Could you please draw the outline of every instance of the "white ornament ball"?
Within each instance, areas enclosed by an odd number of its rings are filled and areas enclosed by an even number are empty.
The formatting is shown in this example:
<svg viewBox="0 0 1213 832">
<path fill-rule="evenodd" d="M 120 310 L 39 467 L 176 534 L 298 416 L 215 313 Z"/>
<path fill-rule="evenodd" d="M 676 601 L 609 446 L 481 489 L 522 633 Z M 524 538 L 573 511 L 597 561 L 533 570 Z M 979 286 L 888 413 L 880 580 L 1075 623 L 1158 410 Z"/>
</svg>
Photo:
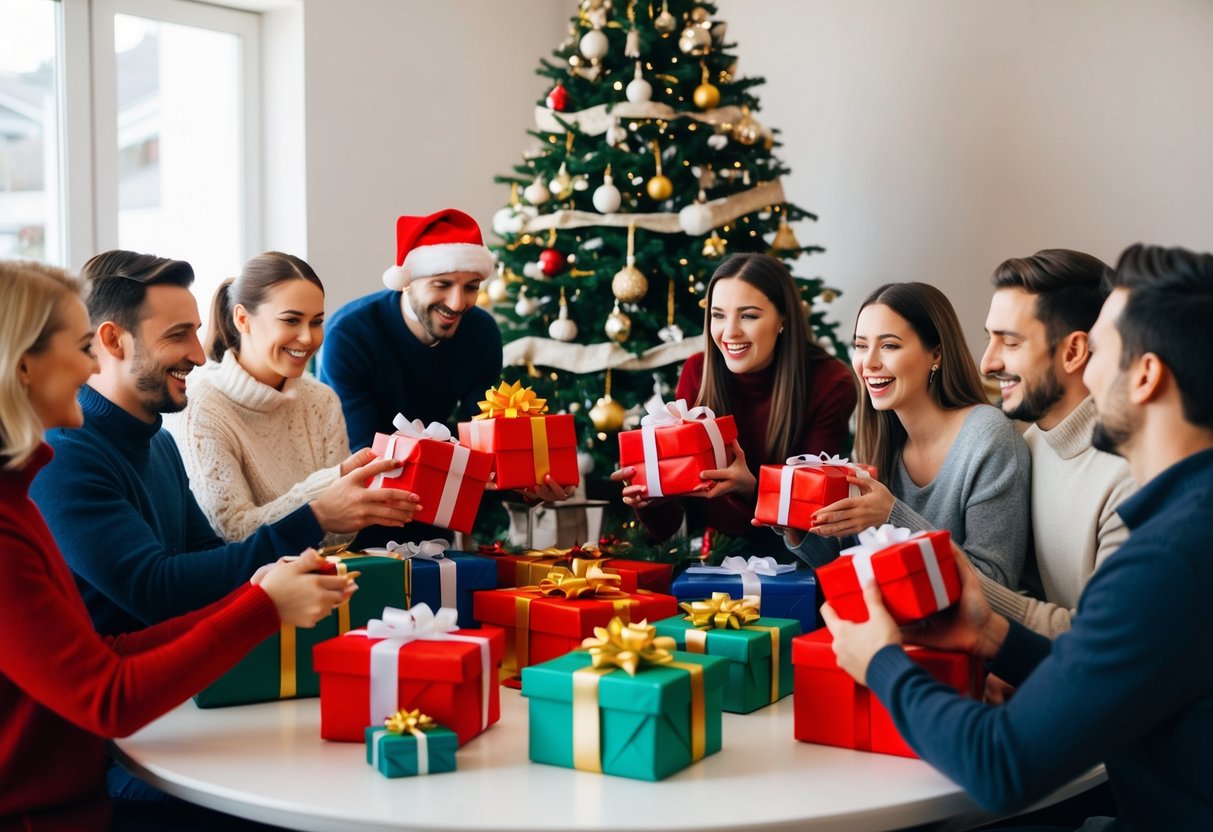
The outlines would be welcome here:
<svg viewBox="0 0 1213 832">
<path fill-rule="evenodd" d="M 566 317 L 562 316 L 551 322 L 549 326 L 549 336 L 557 341 L 570 342 L 576 339 L 578 332 L 576 322 Z"/>
<path fill-rule="evenodd" d="M 613 183 L 613 177 L 605 175 L 603 184 L 594 191 L 592 198 L 593 204 L 596 210 L 604 214 L 615 213 L 621 206 L 622 197 L 621 193 Z"/>
<path fill-rule="evenodd" d="M 526 200 L 533 205 L 540 205 L 550 200 L 551 194 L 546 185 L 538 178 L 524 189 L 523 195 Z"/>
<path fill-rule="evenodd" d="M 497 211 L 492 217 L 492 225 L 494 232 L 500 236 L 511 235 L 519 233 L 525 224 L 526 218 L 512 206 L 506 206 Z"/>
<path fill-rule="evenodd" d="M 539 299 L 527 295 L 523 292 L 519 297 L 515 305 L 515 313 L 521 317 L 530 317 L 538 310 L 540 303 Z"/>
<path fill-rule="evenodd" d="M 629 82 L 625 90 L 625 94 L 628 101 L 634 103 L 642 103 L 650 101 L 652 97 L 652 86 L 645 80 L 639 77 Z"/>
<path fill-rule="evenodd" d="M 486 289 L 489 299 L 494 303 L 501 303 L 508 299 L 508 291 L 507 282 L 503 279 L 499 278 L 490 281 Z"/>
<path fill-rule="evenodd" d="M 587 476 L 593 472 L 595 465 L 594 459 L 592 455 L 585 451 L 577 451 L 577 460 L 579 471 L 582 476 Z"/>
<path fill-rule="evenodd" d="M 609 48 L 609 42 L 607 36 L 598 29 L 592 29 L 580 38 L 579 51 L 585 58 L 593 60 L 605 57 Z"/>
<path fill-rule="evenodd" d="M 543 272 L 541 263 L 535 261 L 524 264 L 523 269 L 523 275 L 528 278 L 534 280 L 546 280 L 546 276 Z"/>
<path fill-rule="evenodd" d="M 704 203 L 695 202 L 681 209 L 679 213 L 679 222 L 683 231 L 690 236 L 697 237 L 708 233 L 714 227 L 712 212 L 708 205 Z"/>
</svg>

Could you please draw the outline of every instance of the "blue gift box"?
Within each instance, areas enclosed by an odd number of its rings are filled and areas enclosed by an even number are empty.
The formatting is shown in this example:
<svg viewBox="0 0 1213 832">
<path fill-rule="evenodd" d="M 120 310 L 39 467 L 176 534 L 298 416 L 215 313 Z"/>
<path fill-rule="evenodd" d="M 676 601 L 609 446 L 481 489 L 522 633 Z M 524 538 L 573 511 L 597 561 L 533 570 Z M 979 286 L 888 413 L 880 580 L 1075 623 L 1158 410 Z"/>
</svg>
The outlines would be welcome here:
<svg viewBox="0 0 1213 832">
<path fill-rule="evenodd" d="M 748 573 L 743 581 L 742 575 L 725 571 L 728 567 L 712 567 L 721 571 L 698 572 L 705 567 L 692 567 L 675 578 L 670 591 L 681 602 L 708 599 L 715 592 L 727 593 L 736 600 L 749 593 L 744 588 L 746 583 L 757 589 L 762 617 L 793 619 L 799 621 L 803 632 L 811 632 L 817 629 L 817 582 L 812 570 L 793 568 L 775 575 Z M 735 559 L 726 558 L 726 564 Z"/>
<path fill-rule="evenodd" d="M 384 776 L 392 778 L 419 775 L 420 771 L 419 742 L 417 737 L 408 732 L 399 734 L 390 732 L 384 728 L 366 727 L 365 733 L 367 763 L 376 767 Z M 426 750 L 426 769 L 424 773 L 430 774 L 456 771 L 457 735 L 449 729 L 436 727 L 424 731 Z"/>
</svg>

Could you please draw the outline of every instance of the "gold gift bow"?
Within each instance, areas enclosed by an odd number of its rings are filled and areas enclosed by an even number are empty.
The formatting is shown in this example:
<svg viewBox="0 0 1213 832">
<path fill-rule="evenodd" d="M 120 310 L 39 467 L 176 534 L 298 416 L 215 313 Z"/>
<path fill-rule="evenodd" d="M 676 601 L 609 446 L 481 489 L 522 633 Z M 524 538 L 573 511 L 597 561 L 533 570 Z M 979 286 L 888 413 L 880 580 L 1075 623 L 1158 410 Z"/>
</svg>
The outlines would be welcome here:
<svg viewBox="0 0 1213 832">
<path fill-rule="evenodd" d="M 546 573 L 556 566 L 568 567 L 576 577 L 584 577 L 591 567 L 596 567 L 609 574 L 619 574 L 618 570 L 605 567 L 605 563 L 612 558 L 606 557 L 569 557 L 574 548 L 549 547 L 541 550 L 532 550 L 516 556 L 515 577 L 515 586 L 520 587 L 538 583 Z M 590 552 L 583 547 L 582 551 Z"/>
<path fill-rule="evenodd" d="M 543 595 L 576 599 L 586 597 L 605 597 L 626 595 L 619 586 L 622 580 L 621 576 L 605 572 L 599 568 L 591 566 L 585 568 L 583 575 L 578 575 L 568 568 L 558 566 L 551 569 L 539 583 L 537 588 Z"/>
<path fill-rule="evenodd" d="M 282 624 L 280 628 L 280 678 L 279 699 L 295 698 L 297 692 L 297 637 L 296 628 L 289 624 Z M 343 545 L 336 547 L 325 547 L 317 551 L 326 561 L 334 564 L 337 574 L 343 577 L 347 576 L 347 566 L 338 555 L 347 547 Z M 337 607 L 339 636 L 350 630 L 349 599 Z"/>
<path fill-rule="evenodd" d="M 385 719 L 385 726 L 388 732 L 395 734 L 402 734 L 407 731 L 414 734 L 418 731 L 432 730 L 438 727 L 437 723 L 428 715 L 421 713 L 419 709 L 407 710 L 401 709 Z"/>
<path fill-rule="evenodd" d="M 598 700 L 598 685 L 601 677 L 620 668 L 633 677 L 641 666 L 666 666 L 685 670 L 690 674 L 691 694 L 691 762 L 701 760 L 706 750 L 706 709 L 702 665 L 674 662 L 671 650 L 676 646 L 673 638 L 656 635 L 655 628 L 643 620 L 638 623 L 626 623 L 617 617 L 611 620 L 606 628 L 595 627 L 594 636 L 583 641 L 591 656 L 591 665 L 573 672 L 573 745 L 574 769 L 601 773 L 601 739 Z"/>
<path fill-rule="evenodd" d="M 472 418 L 476 420 L 495 418 L 515 418 L 546 415 L 547 411 L 546 399 L 538 398 L 531 387 L 522 387 L 520 382 L 516 381 L 511 386 L 502 381 L 497 388 L 486 389 L 485 400 L 478 402 L 481 412 Z M 546 444 L 546 433 L 544 438 Z"/>
<path fill-rule="evenodd" d="M 704 655 L 707 651 L 707 629 L 745 629 L 767 631 L 771 645 L 770 703 L 778 702 L 780 687 L 780 628 L 753 624 L 760 619 L 758 596 L 745 596 L 740 600 L 733 600 L 729 594 L 717 592 L 709 599 L 681 603 L 680 607 L 688 613 L 685 617 L 696 629 L 686 631 L 686 649 L 691 652 Z"/>
</svg>

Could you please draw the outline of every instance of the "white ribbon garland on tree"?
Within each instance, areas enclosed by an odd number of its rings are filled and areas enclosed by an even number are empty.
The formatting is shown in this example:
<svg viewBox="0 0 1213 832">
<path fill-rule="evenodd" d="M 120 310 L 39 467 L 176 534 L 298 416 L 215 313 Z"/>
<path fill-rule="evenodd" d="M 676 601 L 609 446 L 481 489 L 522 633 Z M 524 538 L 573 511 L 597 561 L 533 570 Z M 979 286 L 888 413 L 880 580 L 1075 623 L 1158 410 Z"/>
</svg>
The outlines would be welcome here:
<svg viewBox="0 0 1213 832">
<path fill-rule="evenodd" d="M 679 118 L 687 118 L 713 125 L 736 124 L 743 116 L 742 108 L 735 106 L 720 107 L 701 112 L 676 110 L 671 106 L 657 102 L 636 102 L 624 101 L 611 105 L 603 104 L 573 112 L 560 112 L 544 107 L 535 107 L 535 124 L 541 132 L 564 134 L 568 129 L 559 122 L 575 126 L 579 132 L 591 136 L 605 134 L 618 119 L 654 120 L 659 119 L 669 121 Z"/>
<path fill-rule="evenodd" d="M 852 463 L 846 458 L 822 452 L 816 455 L 805 454 L 789 457 L 780 472 L 780 486 L 777 525 L 787 526 L 790 515 L 792 485 L 795 471 L 799 469 L 830 466 L 848 468 L 856 477 L 870 479 L 870 474 L 864 469 Z M 858 497 L 863 493 L 857 484 L 849 484 L 848 497 Z"/>
<path fill-rule="evenodd" d="M 737 575 L 741 579 L 743 596 L 757 596 L 760 602 L 762 592 L 761 575 L 774 576 L 795 571 L 795 565 L 780 564 L 772 557 L 751 556 L 747 559 L 741 556 L 729 556 L 724 558 L 719 566 L 696 566 L 686 569 L 687 574 Z"/>
<path fill-rule="evenodd" d="M 447 426 L 433 421 L 427 427 L 419 420 L 409 421 L 400 413 L 392 420 L 397 432 L 388 437 L 383 457 L 396 459 L 397 447 L 400 438 L 425 439 L 452 444 L 452 456 L 434 519 L 433 525 L 445 528 L 450 524 L 470 457 L 470 449 L 459 444 Z M 398 478 L 405 469 L 401 466 L 379 474 L 372 481 L 369 487 L 373 489 L 382 488 L 384 480 Z"/>
<path fill-rule="evenodd" d="M 399 709 L 399 650 L 413 641 L 460 641 L 477 644 L 480 648 L 481 664 L 481 731 L 487 727 L 491 684 L 491 660 L 488 638 L 456 634 L 458 613 L 454 608 L 441 608 L 435 614 L 426 603 L 421 603 L 407 610 L 385 606 L 381 619 L 371 619 L 365 628 L 349 631 L 344 635 L 381 639 L 372 646 L 369 685 L 369 725 L 380 724 Z"/>
<path fill-rule="evenodd" d="M 724 468 L 727 463 L 725 444 L 713 411 L 704 405 L 688 409 L 685 398 L 670 403 L 650 400 L 646 405 L 647 414 L 641 419 L 642 445 L 648 493 L 649 498 L 665 496 L 661 485 L 656 437 L 656 429 L 664 427 L 670 427 L 683 423 L 697 423 L 703 426 L 712 446 L 716 468 Z"/>
<path fill-rule="evenodd" d="M 704 349 L 703 339 L 696 337 L 687 338 L 682 341 L 655 346 L 638 355 L 628 352 L 613 341 L 593 344 L 566 343 L 546 338 L 527 336 L 505 344 L 503 352 L 505 365 L 522 365 L 531 364 L 574 373 L 594 373 L 611 369 L 625 371 L 647 370 L 682 362 Z"/>
<path fill-rule="evenodd" d="M 365 554 L 387 556 L 402 560 L 417 558 L 435 562 L 439 570 L 440 594 L 440 607 L 445 608 L 457 608 L 457 567 L 453 561 L 445 558 L 445 551 L 454 547 L 452 542 L 444 539 L 433 539 L 420 542 L 403 542 L 389 541 L 385 547 L 366 548 Z"/>
<path fill-rule="evenodd" d="M 939 564 L 940 553 L 936 551 L 934 542 L 925 531 L 914 532 L 909 529 L 883 523 L 880 527 L 871 527 L 859 533 L 859 545 L 841 550 L 841 556 L 851 557 L 855 572 L 862 588 L 876 581 L 871 561 L 873 556 L 882 550 L 897 544 L 909 542 L 915 543 L 921 552 L 924 566 L 933 594 L 937 610 L 945 609 L 950 602 Z"/>
</svg>

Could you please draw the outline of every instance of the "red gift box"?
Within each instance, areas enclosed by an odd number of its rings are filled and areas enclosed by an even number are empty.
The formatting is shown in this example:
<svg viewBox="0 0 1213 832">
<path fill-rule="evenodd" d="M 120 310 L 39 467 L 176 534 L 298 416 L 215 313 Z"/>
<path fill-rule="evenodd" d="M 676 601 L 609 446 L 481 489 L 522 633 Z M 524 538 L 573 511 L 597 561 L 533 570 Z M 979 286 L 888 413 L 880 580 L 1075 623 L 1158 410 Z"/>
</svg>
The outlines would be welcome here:
<svg viewBox="0 0 1213 832">
<path fill-rule="evenodd" d="M 817 579 L 824 595 L 836 613 L 846 620 L 861 622 L 869 619 L 862 593 L 862 586 L 870 579 L 874 579 L 881 590 L 884 605 L 897 623 L 903 625 L 918 621 L 955 603 L 960 597 L 960 579 L 948 532 L 943 530 L 915 533 L 887 525 L 878 529 L 872 528 L 860 533 L 860 545 L 843 551 L 838 559 L 816 570 Z"/>
<path fill-rule="evenodd" d="M 909 757 L 918 757 L 899 734 L 887 709 L 866 687 L 857 683 L 837 665 L 830 632 L 824 628 L 792 640 L 792 661 L 794 669 L 794 736 L 799 741 Z M 907 654 L 935 678 L 971 698 L 980 698 L 984 687 L 984 671 L 980 661 L 966 653 L 907 646 Z"/>
<path fill-rule="evenodd" d="M 490 418 L 458 423 L 459 441 L 468 447 L 493 455 L 496 486 L 500 489 L 532 488 L 544 481 L 544 476 L 549 474 L 558 485 L 574 488 L 580 482 L 577 455 L 574 416 L 562 414 L 513 418 Z"/>
<path fill-rule="evenodd" d="M 678 601 L 673 596 L 643 591 L 628 593 L 619 591 L 596 594 L 591 590 L 580 597 L 572 598 L 559 594 L 563 590 L 546 578 L 539 587 L 506 589 L 476 592 L 474 596 L 475 620 L 502 626 L 506 631 L 506 645 L 502 668 L 503 675 L 515 675 L 521 668 L 558 657 L 580 647 L 583 640 L 592 635 L 595 627 L 604 627 L 617 615 L 626 622 L 655 621 L 678 614 Z"/>
<path fill-rule="evenodd" d="M 367 485 L 372 488 L 391 488 L 409 491 L 418 495 L 423 509 L 414 515 L 413 520 L 465 533 L 471 532 L 493 461 L 493 456 L 454 443 L 424 436 L 376 433 L 372 446 L 373 451 L 379 458 L 390 457 L 403 463 L 401 468 L 376 476 Z M 435 430 L 443 426 L 433 423 L 426 431 Z M 398 416 L 397 428 L 404 422 Z"/>
<path fill-rule="evenodd" d="M 636 471 L 629 484 L 646 486 L 649 498 L 690 493 L 705 482 L 699 477 L 702 471 L 727 467 L 733 460 L 732 443 L 737 439 L 737 429 L 732 416 L 717 416 L 707 407 L 686 408 L 684 399 L 658 409 L 650 406 L 650 414 L 643 417 L 641 429 L 619 432 L 620 467 L 634 467 Z"/>
<path fill-rule="evenodd" d="M 402 638 L 377 638 L 366 635 L 382 622 L 372 621 L 367 630 L 356 630 L 313 647 L 313 664 L 320 677 L 321 735 L 323 739 L 350 742 L 365 742 L 364 728 L 382 724 L 384 718 L 399 709 L 419 709 L 457 734 L 461 745 L 498 720 L 500 712 L 497 671 L 505 645 L 505 633 L 499 628 L 490 626 L 475 630 L 452 629 L 407 641 Z M 400 616 L 423 616 L 430 611 L 424 604 L 408 610 L 385 610 L 385 622 Z M 382 714 L 373 714 L 372 694 L 381 705 Z M 385 673 L 371 684 L 377 668 Z M 486 643 L 488 658 L 484 658 Z"/>
<path fill-rule="evenodd" d="M 876 468 L 822 453 L 816 456 L 805 455 L 789 458 L 786 465 L 761 465 L 759 472 L 755 519 L 764 524 L 808 530 L 815 526 L 812 515 L 822 508 L 849 496 L 860 496 L 860 488 L 847 482 L 847 477 L 864 475 L 876 478 Z"/>
</svg>

